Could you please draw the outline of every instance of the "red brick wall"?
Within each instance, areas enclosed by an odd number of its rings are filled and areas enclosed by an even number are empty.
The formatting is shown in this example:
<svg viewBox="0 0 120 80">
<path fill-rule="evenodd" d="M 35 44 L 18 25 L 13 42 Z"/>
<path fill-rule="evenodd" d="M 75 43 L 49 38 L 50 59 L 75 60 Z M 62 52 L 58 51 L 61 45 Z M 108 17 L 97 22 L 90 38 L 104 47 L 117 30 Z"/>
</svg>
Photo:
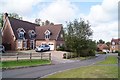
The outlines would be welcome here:
<svg viewBox="0 0 120 80">
<path fill-rule="evenodd" d="M 15 50 L 16 48 L 16 44 L 15 37 L 13 33 L 12 28 L 11 29 L 10 24 L 8 18 L 7 19 L 6 23 L 2 32 L 3 32 L 2 40 L 2 44 L 10 44 L 11 46 L 11 50 Z"/>
</svg>

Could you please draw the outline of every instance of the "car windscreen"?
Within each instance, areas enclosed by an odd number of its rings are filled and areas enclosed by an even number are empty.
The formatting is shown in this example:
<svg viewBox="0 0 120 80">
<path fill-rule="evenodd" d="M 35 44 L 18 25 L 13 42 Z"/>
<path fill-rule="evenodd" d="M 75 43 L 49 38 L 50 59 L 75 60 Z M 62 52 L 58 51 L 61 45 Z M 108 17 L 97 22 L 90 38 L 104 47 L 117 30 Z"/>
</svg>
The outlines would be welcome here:
<svg viewBox="0 0 120 80">
<path fill-rule="evenodd" d="M 1 46 L 0 44 L 0 48 L 3 48 L 2 44 Z"/>
</svg>

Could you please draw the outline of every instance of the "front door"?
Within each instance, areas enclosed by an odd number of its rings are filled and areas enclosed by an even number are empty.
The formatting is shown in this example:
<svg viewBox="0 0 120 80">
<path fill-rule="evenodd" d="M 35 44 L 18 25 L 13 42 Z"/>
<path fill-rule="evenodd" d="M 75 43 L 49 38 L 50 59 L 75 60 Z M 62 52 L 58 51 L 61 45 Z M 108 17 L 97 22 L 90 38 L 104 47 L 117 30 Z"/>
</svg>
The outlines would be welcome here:
<svg viewBox="0 0 120 80">
<path fill-rule="evenodd" d="M 23 49 L 27 49 L 27 40 L 24 40 L 23 43 Z"/>
<path fill-rule="evenodd" d="M 34 49 L 35 47 L 35 42 L 36 41 L 32 40 L 30 42 L 30 49 Z"/>
</svg>

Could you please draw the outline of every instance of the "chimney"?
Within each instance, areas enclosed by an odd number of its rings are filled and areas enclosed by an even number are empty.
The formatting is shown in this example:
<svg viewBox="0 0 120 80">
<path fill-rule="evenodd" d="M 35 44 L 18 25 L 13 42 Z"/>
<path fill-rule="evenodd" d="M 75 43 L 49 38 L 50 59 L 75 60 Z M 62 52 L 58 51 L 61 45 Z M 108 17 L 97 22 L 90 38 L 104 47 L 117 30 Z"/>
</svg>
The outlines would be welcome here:
<svg viewBox="0 0 120 80">
<path fill-rule="evenodd" d="M 5 13 L 3 16 L 3 21 L 5 21 L 8 16 L 8 13 Z"/>
</svg>

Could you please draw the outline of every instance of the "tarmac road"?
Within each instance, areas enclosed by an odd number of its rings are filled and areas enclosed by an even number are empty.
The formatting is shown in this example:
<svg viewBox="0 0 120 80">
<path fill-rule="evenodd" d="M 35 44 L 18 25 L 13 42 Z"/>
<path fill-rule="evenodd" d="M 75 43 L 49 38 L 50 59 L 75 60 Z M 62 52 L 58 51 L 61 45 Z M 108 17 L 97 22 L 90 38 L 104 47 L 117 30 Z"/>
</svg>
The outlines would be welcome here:
<svg viewBox="0 0 120 80">
<path fill-rule="evenodd" d="M 92 59 L 80 61 L 77 61 L 68 63 L 64 63 L 52 65 L 40 66 L 34 67 L 24 68 L 20 69 L 8 70 L 3 71 L 2 76 L 4 78 L 31 78 L 31 80 L 35 80 L 32 78 L 40 78 L 45 76 L 56 72 L 65 70 L 74 68 L 78 68 L 78 67 L 91 65 L 95 63 L 105 59 L 106 55 L 105 54 L 101 54 L 103 55 L 99 55 L 98 57 Z"/>
</svg>

